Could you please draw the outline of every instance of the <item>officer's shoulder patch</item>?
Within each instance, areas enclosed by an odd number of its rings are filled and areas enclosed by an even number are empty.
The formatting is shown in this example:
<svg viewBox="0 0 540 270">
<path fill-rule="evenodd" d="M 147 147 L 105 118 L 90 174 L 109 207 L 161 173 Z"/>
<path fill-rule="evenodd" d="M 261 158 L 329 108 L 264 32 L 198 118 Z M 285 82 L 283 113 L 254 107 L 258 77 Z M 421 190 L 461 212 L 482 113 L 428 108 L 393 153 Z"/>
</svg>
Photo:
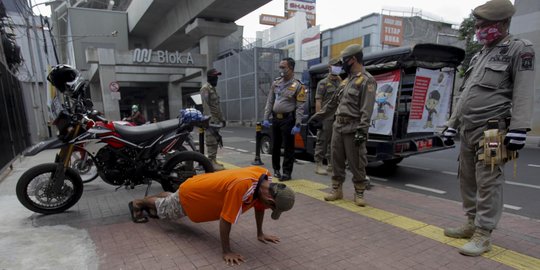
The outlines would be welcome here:
<svg viewBox="0 0 540 270">
<path fill-rule="evenodd" d="M 301 87 L 296 97 L 296 100 L 299 101 L 304 102 L 306 100 L 306 96 L 305 89 L 302 84 Z"/>
<path fill-rule="evenodd" d="M 364 80 L 364 76 L 362 75 L 361 75 L 357 77 L 354 82 L 355 87 L 357 88 L 362 84 Z"/>
<path fill-rule="evenodd" d="M 534 70 L 534 62 L 535 56 L 534 51 L 529 51 L 521 53 L 520 52 L 519 59 L 520 57 L 520 61 L 519 70 L 521 71 L 530 70 Z"/>
</svg>

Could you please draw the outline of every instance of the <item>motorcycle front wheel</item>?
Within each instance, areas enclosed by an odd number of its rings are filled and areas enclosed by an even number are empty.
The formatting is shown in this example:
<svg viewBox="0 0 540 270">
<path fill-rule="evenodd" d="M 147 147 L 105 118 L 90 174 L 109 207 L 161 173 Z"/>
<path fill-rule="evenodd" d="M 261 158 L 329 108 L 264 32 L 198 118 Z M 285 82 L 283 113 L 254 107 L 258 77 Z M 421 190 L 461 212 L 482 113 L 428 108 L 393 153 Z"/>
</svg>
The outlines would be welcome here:
<svg viewBox="0 0 540 270">
<path fill-rule="evenodd" d="M 199 152 L 189 151 L 182 151 L 171 156 L 163 167 L 161 183 L 163 190 L 171 192 L 175 192 L 182 183 L 189 178 L 199 174 L 214 172 L 214 168 L 210 160 Z"/>
<path fill-rule="evenodd" d="M 57 164 L 53 163 L 46 163 L 31 168 L 22 175 L 17 184 L 16 189 L 16 195 L 21 204 L 33 212 L 44 214 L 51 214 L 60 213 L 70 208 L 78 202 L 82 195 L 83 191 L 83 183 L 78 173 L 74 170 L 70 168 L 66 170 L 62 185 L 59 191 L 54 191 L 52 186 L 49 183 L 51 178 L 56 172 Z"/>
</svg>

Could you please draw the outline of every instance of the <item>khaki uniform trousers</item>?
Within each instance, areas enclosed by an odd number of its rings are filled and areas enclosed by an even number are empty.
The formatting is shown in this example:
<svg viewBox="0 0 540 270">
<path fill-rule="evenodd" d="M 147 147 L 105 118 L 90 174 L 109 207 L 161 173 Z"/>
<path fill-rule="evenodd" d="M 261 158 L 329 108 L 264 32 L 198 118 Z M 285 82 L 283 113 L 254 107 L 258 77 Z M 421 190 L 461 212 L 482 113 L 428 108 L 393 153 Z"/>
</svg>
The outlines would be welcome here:
<svg viewBox="0 0 540 270">
<path fill-rule="evenodd" d="M 326 158 L 329 164 L 331 164 L 331 143 L 334 118 L 333 116 L 329 118 L 324 120 L 323 119 L 322 127 L 317 134 L 317 139 L 315 149 L 315 153 L 314 158 L 315 162 L 322 162 Z"/>
<path fill-rule="evenodd" d="M 461 144 L 460 148 L 458 177 L 460 182 L 460 187 L 463 203 L 463 207 L 467 216 L 474 217 L 476 226 L 488 230 L 493 230 L 497 225 L 501 217 L 503 206 L 503 187 L 502 185 L 504 181 L 503 170 L 504 163 L 494 167 L 493 172 L 491 170 L 491 166 L 484 165 L 484 161 L 479 161 L 477 157 L 483 151 L 483 147 L 479 147 L 479 142 L 483 137 L 484 126 L 475 129 L 462 131 L 461 137 Z"/>
<path fill-rule="evenodd" d="M 367 185 L 366 176 L 367 155 L 366 144 L 365 142 L 358 145 L 354 142 L 355 133 L 342 133 L 338 131 L 336 127 L 334 127 L 332 135 L 331 146 L 331 157 L 333 168 L 333 172 L 332 181 L 343 183 L 346 178 L 346 160 L 353 175 L 352 182 L 355 184 L 361 184 L 362 190 L 365 190 Z"/>
<path fill-rule="evenodd" d="M 212 132 L 206 131 L 205 132 L 205 142 L 207 154 L 207 157 L 212 160 L 216 160 L 218 147 L 218 142 L 216 137 Z"/>
</svg>

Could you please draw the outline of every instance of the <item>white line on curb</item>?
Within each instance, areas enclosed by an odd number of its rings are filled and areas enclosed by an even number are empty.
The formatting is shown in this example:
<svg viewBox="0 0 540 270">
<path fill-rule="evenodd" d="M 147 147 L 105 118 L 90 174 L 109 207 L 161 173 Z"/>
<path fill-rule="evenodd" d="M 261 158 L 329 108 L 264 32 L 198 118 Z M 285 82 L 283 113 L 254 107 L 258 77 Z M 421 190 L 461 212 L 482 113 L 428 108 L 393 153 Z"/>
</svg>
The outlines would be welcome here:
<svg viewBox="0 0 540 270">
<path fill-rule="evenodd" d="M 504 204 L 503 207 L 506 208 L 514 210 L 521 210 L 522 208 L 522 207 L 510 205 L 508 204 Z"/>
<path fill-rule="evenodd" d="M 457 172 L 443 171 L 441 171 L 441 173 L 450 175 L 454 175 L 456 176 L 459 174 Z"/>
<path fill-rule="evenodd" d="M 534 164 L 528 164 L 528 166 L 533 167 L 535 167 L 540 168 L 540 165 Z"/>
<path fill-rule="evenodd" d="M 420 186 L 412 184 L 405 184 L 405 186 L 413 188 L 418 189 L 435 193 L 440 194 L 446 194 L 446 191 L 444 191 L 436 189 Z"/>
<path fill-rule="evenodd" d="M 249 152 L 248 150 L 240 149 L 237 148 L 236 150 L 240 152 L 246 153 L 250 153 Z"/>
<path fill-rule="evenodd" d="M 405 167 L 415 169 L 423 170 L 427 171 L 431 171 L 431 169 L 427 168 L 420 167 L 407 165 L 403 165 L 400 167 Z"/>
<path fill-rule="evenodd" d="M 250 143 L 254 143 L 255 145 L 256 141 L 249 141 Z"/>
<path fill-rule="evenodd" d="M 369 178 L 377 181 L 388 182 L 388 179 L 382 178 L 377 177 L 369 176 Z"/>
<path fill-rule="evenodd" d="M 511 181 L 507 181 L 504 183 L 511 185 L 526 187 L 538 189 L 540 189 L 540 186 L 528 184 L 516 182 Z"/>
</svg>

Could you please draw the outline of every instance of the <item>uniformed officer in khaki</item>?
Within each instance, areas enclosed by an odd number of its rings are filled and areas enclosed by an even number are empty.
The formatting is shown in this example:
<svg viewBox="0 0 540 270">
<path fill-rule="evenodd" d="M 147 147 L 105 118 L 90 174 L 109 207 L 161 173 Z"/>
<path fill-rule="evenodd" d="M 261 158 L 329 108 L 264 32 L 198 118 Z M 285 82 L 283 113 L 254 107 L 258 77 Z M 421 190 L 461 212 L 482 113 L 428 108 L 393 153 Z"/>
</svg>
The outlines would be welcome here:
<svg viewBox="0 0 540 270">
<path fill-rule="evenodd" d="M 207 83 L 204 84 L 200 90 L 201 94 L 203 109 L 203 114 L 211 117 L 209 122 L 214 125 L 220 125 L 225 128 L 226 123 L 220 107 L 220 98 L 217 92 L 216 88 L 218 81 L 218 76 L 222 74 L 222 73 L 213 68 L 207 71 Z M 217 162 L 218 139 L 214 133 L 209 130 L 205 130 L 205 141 L 208 157 L 211 161 L 215 170 L 223 170 L 224 166 Z"/>
<path fill-rule="evenodd" d="M 294 77 L 295 60 L 291 58 L 285 58 L 279 63 L 280 75 L 281 77 L 273 83 L 269 92 L 264 114 L 263 126 L 270 127 L 270 116 L 272 116 L 272 138 L 273 142 L 272 155 L 272 164 L 274 171 L 274 176 L 282 181 L 290 180 L 293 169 L 294 159 L 294 136 L 300 132 L 301 122 L 304 113 L 305 93 L 305 89 L 302 83 Z M 283 142 L 284 144 L 283 174 L 280 173 L 280 162 L 281 146 Z"/>
<path fill-rule="evenodd" d="M 352 180 L 354 184 L 355 192 L 354 200 L 356 205 L 365 206 L 364 192 L 368 184 L 365 168 L 367 164 L 367 153 L 366 144 L 371 117 L 374 106 L 377 85 L 375 80 L 363 67 L 363 57 L 362 46 L 354 44 L 345 48 L 340 54 L 343 70 L 349 75 L 338 87 L 337 92 L 323 109 L 313 116 L 310 121 L 320 121 L 335 114 L 331 144 L 331 158 L 333 167 L 332 192 L 323 199 L 330 201 L 343 199 L 342 185 L 346 177 L 345 162 L 347 161 L 353 176 Z"/>
<path fill-rule="evenodd" d="M 331 115 L 322 121 L 322 127 L 317 132 L 317 138 L 314 157 L 316 164 L 315 173 L 325 175 L 332 172 L 331 157 L 331 149 L 330 151 L 332 132 L 332 127 L 334 120 L 334 116 Z M 317 113 L 328 103 L 342 81 L 341 77 L 339 76 L 342 70 L 341 65 L 338 58 L 329 61 L 328 76 L 318 82 L 315 97 L 315 109 Z M 328 166 L 326 170 L 323 167 L 323 159 L 327 158 Z"/>
<path fill-rule="evenodd" d="M 477 40 L 485 46 L 471 60 L 470 66 L 466 72 L 460 98 L 443 134 L 447 142 L 453 140 L 458 128 L 460 129 L 459 179 L 463 205 L 468 221 L 459 228 L 445 228 L 444 235 L 456 238 L 470 238 L 470 241 L 460 248 L 460 253 L 471 256 L 478 256 L 491 249 L 491 231 L 496 228 L 503 210 L 503 161 L 493 167 L 485 164 L 484 146 L 482 142 L 485 130 L 494 126 L 494 130 L 506 134 L 502 142 L 508 150 L 519 150 L 525 145 L 526 132 L 530 130 L 533 105 L 534 81 L 534 65 L 535 53 L 530 41 L 514 37 L 508 33 L 511 17 L 516 11 L 510 0 L 491 0 L 473 10 Z"/>
</svg>

